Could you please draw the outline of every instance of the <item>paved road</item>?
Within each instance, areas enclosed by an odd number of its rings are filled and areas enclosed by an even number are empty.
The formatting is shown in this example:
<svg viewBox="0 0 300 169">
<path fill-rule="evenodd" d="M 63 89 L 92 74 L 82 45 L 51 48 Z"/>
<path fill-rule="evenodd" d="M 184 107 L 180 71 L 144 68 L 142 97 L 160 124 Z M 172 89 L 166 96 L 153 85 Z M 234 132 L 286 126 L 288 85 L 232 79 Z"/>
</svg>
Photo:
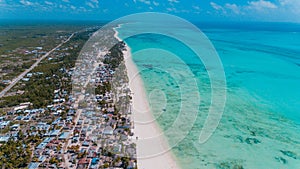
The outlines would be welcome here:
<svg viewBox="0 0 300 169">
<path fill-rule="evenodd" d="M 41 57 L 28 69 L 27 69 L 14 79 L 13 80 L 10 84 L 11 85 L 9 85 L 0 92 L 0 98 L 4 96 L 12 87 L 16 84 L 28 73 L 32 70 L 44 59 L 50 54 L 65 43 L 69 41 L 74 35 L 74 33 L 70 35 L 67 40 L 61 43 L 51 50 Z"/>
</svg>

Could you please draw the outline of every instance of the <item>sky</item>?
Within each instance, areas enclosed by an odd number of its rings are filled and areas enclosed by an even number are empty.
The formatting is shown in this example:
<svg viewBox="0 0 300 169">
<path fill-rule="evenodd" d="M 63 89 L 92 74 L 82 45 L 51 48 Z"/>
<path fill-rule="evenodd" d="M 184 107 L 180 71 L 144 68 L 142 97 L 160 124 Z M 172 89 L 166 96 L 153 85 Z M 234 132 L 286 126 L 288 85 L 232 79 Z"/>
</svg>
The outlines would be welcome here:
<svg viewBox="0 0 300 169">
<path fill-rule="evenodd" d="M 198 21 L 240 21 L 244 22 L 249 21 L 287 22 L 300 22 L 300 0 L 0 0 L 0 19 L 20 19 L 67 20 L 113 20 L 126 15 L 142 12 L 160 12 L 172 14 L 189 20 Z"/>
</svg>

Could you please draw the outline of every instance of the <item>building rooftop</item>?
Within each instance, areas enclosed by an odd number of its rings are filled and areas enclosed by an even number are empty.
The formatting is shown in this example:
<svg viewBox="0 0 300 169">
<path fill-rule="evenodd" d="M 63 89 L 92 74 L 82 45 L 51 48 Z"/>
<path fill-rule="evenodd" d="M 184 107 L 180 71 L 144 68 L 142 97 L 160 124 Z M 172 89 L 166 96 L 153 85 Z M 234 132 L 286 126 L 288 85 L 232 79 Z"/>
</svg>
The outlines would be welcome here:
<svg viewBox="0 0 300 169">
<path fill-rule="evenodd" d="M 70 134 L 70 132 L 64 132 L 60 135 L 59 140 L 62 140 L 67 139 Z"/>
<path fill-rule="evenodd" d="M 33 162 L 29 164 L 28 169 L 37 169 L 39 167 L 40 163 L 36 162 Z"/>
</svg>

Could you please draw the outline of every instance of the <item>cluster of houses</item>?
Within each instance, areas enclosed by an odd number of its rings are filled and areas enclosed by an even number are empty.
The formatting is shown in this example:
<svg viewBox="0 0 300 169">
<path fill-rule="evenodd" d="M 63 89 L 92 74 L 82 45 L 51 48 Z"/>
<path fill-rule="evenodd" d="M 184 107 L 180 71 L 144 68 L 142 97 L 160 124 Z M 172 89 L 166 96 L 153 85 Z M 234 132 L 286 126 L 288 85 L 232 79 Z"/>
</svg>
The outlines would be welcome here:
<svg viewBox="0 0 300 169">
<path fill-rule="evenodd" d="M 24 134 L 25 139 L 32 137 L 38 138 L 36 144 L 30 145 L 33 152 L 30 163 L 28 168 L 32 169 L 37 168 L 66 168 L 63 159 L 63 149 L 61 148 L 66 142 L 69 136 L 72 132 L 73 120 L 76 113 L 76 110 L 71 107 L 73 100 L 68 91 L 60 87 L 59 87 L 53 91 L 54 98 L 53 96 L 52 104 L 42 108 L 32 109 L 33 104 L 29 102 L 23 103 L 13 108 L 0 118 L 0 127 L 6 132 L 1 132 L 0 137 L 0 145 L 9 141 L 10 138 L 17 140 L 20 132 Z M 28 73 L 25 77 L 29 79 L 36 75 L 42 75 L 42 72 L 34 72 L 32 73 Z M 65 71 L 67 78 L 69 75 L 69 71 Z M 50 160 L 55 159 L 57 160 Z"/>
<path fill-rule="evenodd" d="M 27 62 L 24 59 L 24 62 L 22 56 L 30 57 L 30 59 L 35 59 L 47 53 L 45 49 L 41 46 L 36 46 L 38 47 L 26 47 L 28 48 L 20 47 L 10 51 L 8 54 L 2 54 L 1 57 L 6 58 L 16 58 L 14 59 L 20 58 L 17 63 L 9 60 L 5 60 L 5 62 L 1 63 L 0 66 L 0 77 L 2 76 L 13 72 L 13 70 L 7 69 L 1 69 L 1 67 L 5 67 L 8 65 L 19 65 L 19 66 Z M 22 80 L 25 82 L 29 81 L 32 76 L 35 75 L 40 75 L 43 73 L 41 72 L 38 72 L 34 73 L 28 73 Z M 63 48 L 62 49 L 58 48 L 57 51 L 66 51 L 70 49 L 78 48 L 78 44 L 75 44 L 75 45 Z M 11 79 L 5 79 L 0 81 L 0 84 L 8 85 L 12 82 Z M 52 52 L 56 55 L 59 55 L 59 57 L 62 57 L 70 54 L 66 52 Z M 64 36 L 60 36 L 56 38 L 57 40 L 61 41 L 65 41 L 70 36 L 66 35 Z M 48 60 L 52 60 L 54 58 L 50 57 L 49 56 Z"/>
<path fill-rule="evenodd" d="M 28 82 L 30 79 L 31 78 L 34 76 L 43 75 L 43 72 L 35 72 L 33 73 L 27 73 L 25 77 L 21 79 L 23 80 L 21 81 Z"/>
<path fill-rule="evenodd" d="M 80 112 L 75 124 L 73 132 L 70 136 L 67 148 L 67 152 L 65 156 L 70 168 L 97 168 L 101 167 L 110 168 L 136 168 L 136 146 L 132 139 L 132 128 L 133 126 L 130 111 L 121 111 L 117 109 L 114 103 L 115 93 L 111 90 L 103 89 L 101 93 L 97 93 L 94 95 L 86 94 L 83 99 L 87 104 L 84 108 L 82 107 L 76 110 Z M 98 86 L 105 88 L 104 86 L 112 82 L 113 76 L 115 72 L 109 65 L 101 64 L 95 69 L 95 75 L 90 81 Z M 93 103 L 89 101 L 93 99 Z"/>
<path fill-rule="evenodd" d="M 11 51 L 7 54 L 0 55 L 2 56 L 0 57 L 7 58 L 13 58 L 18 59 L 18 62 L 15 62 L 10 60 L 6 60 L 2 63 L 0 65 L 0 77 L 7 74 L 11 73 L 15 70 L 6 68 L 7 65 L 12 65 L 19 66 L 28 61 L 22 60 L 24 59 L 22 55 L 24 55 L 27 57 L 37 58 L 42 55 L 46 54 L 46 51 L 43 50 L 43 47 L 37 46 L 39 47 L 29 47 L 25 49 L 26 48 L 21 47 Z M 12 82 L 11 79 L 3 79 L 5 80 L 1 80 L 0 83 L 7 85 L 11 83 Z M 28 81 L 30 77 L 26 77 L 22 80 L 27 81 Z M 6 69 L 1 69 L 2 67 Z M 32 49 L 29 49 L 30 48 Z"/>
<path fill-rule="evenodd" d="M 44 168 L 75 168 L 79 169 L 90 168 L 120 168 L 133 169 L 137 168 L 136 149 L 132 132 L 133 122 L 130 106 L 131 103 L 126 103 L 127 109 L 121 109 L 115 104 L 116 99 L 129 93 L 124 88 L 128 89 L 128 84 L 120 84 L 120 86 L 113 86 L 119 89 L 121 88 L 127 93 L 118 92 L 114 92 L 111 88 L 107 88 L 107 85 L 112 83 L 113 77 L 116 71 L 108 64 L 99 63 L 94 71 L 92 79 L 83 79 L 91 82 L 101 89 L 101 92 L 94 95 L 80 92 L 70 94 L 70 92 L 61 88 L 54 90 L 54 97 L 51 104 L 44 108 L 33 109 L 30 102 L 21 104 L 15 107 L 4 116 L 0 117 L 0 129 L 9 129 L 9 132 L 0 135 L 0 144 L 6 142 L 11 138 L 17 139 L 20 131 L 24 133 L 24 137 L 37 137 L 39 141 L 32 149 L 33 153 L 31 160 L 28 166 L 29 169 Z M 29 81 L 33 76 L 41 74 L 42 72 L 28 73 L 23 81 Z M 86 103 L 84 107 L 77 106 L 83 102 Z M 65 73 L 77 73 L 72 71 L 65 71 Z M 88 71 L 82 71 L 84 74 Z"/>
</svg>

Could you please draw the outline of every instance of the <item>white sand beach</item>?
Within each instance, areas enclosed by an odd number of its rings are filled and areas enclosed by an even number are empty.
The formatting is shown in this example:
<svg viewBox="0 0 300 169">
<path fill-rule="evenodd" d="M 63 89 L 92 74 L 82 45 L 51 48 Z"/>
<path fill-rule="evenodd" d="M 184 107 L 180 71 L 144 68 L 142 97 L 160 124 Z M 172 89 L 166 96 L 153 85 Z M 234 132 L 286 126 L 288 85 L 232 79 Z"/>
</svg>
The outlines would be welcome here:
<svg viewBox="0 0 300 169">
<path fill-rule="evenodd" d="M 127 45 L 127 49 L 124 53 L 125 64 L 126 66 L 129 79 L 129 86 L 133 94 L 133 107 L 134 129 L 134 133 L 133 140 L 135 140 L 137 144 L 137 164 L 139 169 L 179 169 L 180 167 L 176 162 L 175 157 L 172 153 L 162 132 L 153 116 L 151 112 L 146 93 L 144 87 L 143 82 L 140 76 L 137 68 L 135 64 L 131 58 L 131 50 Z M 120 41 L 122 40 L 118 37 L 118 33 L 115 29 L 115 37 Z"/>
</svg>

